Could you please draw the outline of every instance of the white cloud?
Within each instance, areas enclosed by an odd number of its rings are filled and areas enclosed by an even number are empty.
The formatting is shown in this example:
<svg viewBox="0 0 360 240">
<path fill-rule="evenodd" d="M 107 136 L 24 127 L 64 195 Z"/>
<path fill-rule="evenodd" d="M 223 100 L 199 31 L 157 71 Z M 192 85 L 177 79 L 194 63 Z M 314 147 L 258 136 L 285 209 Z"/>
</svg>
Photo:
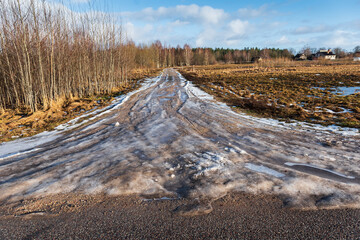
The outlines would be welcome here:
<svg viewBox="0 0 360 240">
<path fill-rule="evenodd" d="M 338 30 L 331 34 L 332 35 L 324 36 L 322 38 L 323 42 L 328 46 L 335 47 L 342 47 L 350 49 L 359 44 L 360 33 L 356 32 L 340 30 Z"/>
<path fill-rule="evenodd" d="M 229 26 L 233 34 L 238 35 L 245 35 L 248 30 L 250 25 L 248 21 L 242 21 L 239 19 L 238 19 L 231 21 L 229 24 Z"/>
<path fill-rule="evenodd" d="M 191 39 L 190 44 L 198 46 L 216 46 L 214 43 L 218 41 L 218 45 L 222 44 L 222 40 L 225 36 L 221 33 L 226 25 L 229 14 L 222 9 L 217 9 L 207 6 L 199 6 L 195 4 L 190 5 L 180 5 L 173 7 L 159 7 L 158 9 L 148 8 L 142 10 L 138 12 L 126 12 L 121 14 L 124 19 L 128 21 L 128 23 L 125 29 L 129 32 L 129 35 L 137 42 L 148 42 L 155 38 L 173 45 L 182 44 Z M 143 34 L 144 30 L 138 27 L 139 23 L 149 22 L 150 21 L 157 27 L 152 30 L 154 31 Z"/>
<path fill-rule="evenodd" d="M 277 39 L 277 44 L 283 45 L 288 44 L 290 43 L 289 39 L 285 36 L 282 36 L 278 41 Z"/>
<path fill-rule="evenodd" d="M 220 32 L 213 28 L 207 28 L 199 34 L 196 40 L 196 47 L 208 47 L 213 45 L 217 40 L 220 34 L 221 35 L 222 35 Z"/>
<path fill-rule="evenodd" d="M 196 47 L 215 47 L 222 46 L 235 47 L 239 44 L 245 39 L 247 39 L 248 34 L 251 32 L 251 24 L 247 21 L 243 21 L 239 19 L 236 19 L 229 22 L 225 22 L 223 25 L 215 27 L 211 26 L 206 26 L 203 30 L 198 36 L 196 40 Z"/>
<path fill-rule="evenodd" d="M 126 22 L 128 23 L 124 24 L 124 29 L 127 35 L 127 38 L 131 39 L 137 42 L 145 42 L 150 41 L 148 42 L 155 40 L 154 36 L 155 35 L 150 33 L 152 33 L 154 29 L 153 25 L 149 24 L 147 24 L 143 26 L 136 26 L 132 23 L 130 22 Z"/>
<path fill-rule="evenodd" d="M 187 21 L 183 21 L 178 20 L 171 22 L 169 25 L 172 27 L 177 27 L 187 25 L 191 23 Z"/>
<path fill-rule="evenodd" d="M 201 18 L 205 23 L 216 24 L 226 17 L 224 10 L 220 9 L 216 9 L 206 6 L 205 7 L 199 8 L 199 13 L 201 17 Z"/>
<path fill-rule="evenodd" d="M 167 20 L 171 19 L 176 20 L 185 21 L 195 21 L 201 24 L 218 24 L 223 20 L 229 15 L 222 9 L 216 9 L 209 6 L 203 6 L 201 7 L 195 4 L 190 5 L 179 5 L 175 7 L 159 7 L 158 9 L 148 8 L 142 10 L 138 12 L 125 12 L 121 14 L 126 18 L 147 21 L 158 21 L 166 19 Z"/>
<path fill-rule="evenodd" d="M 243 21 L 239 19 L 235 19 L 229 22 L 224 22 L 223 24 L 216 26 L 208 25 L 204 26 L 202 31 L 198 35 L 196 41 L 196 47 L 217 47 L 222 46 L 235 47 L 248 37 L 248 34 L 252 32 L 252 27 L 249 21 Z"/>
</svg>

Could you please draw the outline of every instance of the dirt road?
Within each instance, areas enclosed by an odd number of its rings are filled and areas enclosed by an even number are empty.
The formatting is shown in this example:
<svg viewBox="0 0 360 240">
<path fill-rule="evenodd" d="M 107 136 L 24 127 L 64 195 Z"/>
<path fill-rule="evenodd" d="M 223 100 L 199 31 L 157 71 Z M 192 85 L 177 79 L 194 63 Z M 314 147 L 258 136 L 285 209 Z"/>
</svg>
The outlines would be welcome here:
<svg viewBox="0 0 360 240">
<path fill-rule="evenodd" d="M 0 144 L 0 200 L 4 203 L 13 203 L 22 199 L 49 196 L 60 193 L 83 194 L 103 194 L 118 195 L 135 194 L 148 199 L 165 197 L 171 199 L 196 199 L 197 203 L 181 210 L 183 215 L 194 215 L 208 213 L 212 210 L 211 202 L 231 192 L 240 192 L 248 194 L 272 194 L 280 198 L 284 206 L 291 206 L 299 209 L 359 207 L 360 179 L 360 134 L 355 130 L 309 126 L 299 123 L 288 124 L 266 119 L 260 119 L 233 112 L 229 107 L 219 103 L 184 79 L 174 70 L 166 69 L 160 77 L 152 80 L 141 90 L 121 99 L 111 107 L 60 127 L 54 132 L 6 143 Z"/>
</svg>

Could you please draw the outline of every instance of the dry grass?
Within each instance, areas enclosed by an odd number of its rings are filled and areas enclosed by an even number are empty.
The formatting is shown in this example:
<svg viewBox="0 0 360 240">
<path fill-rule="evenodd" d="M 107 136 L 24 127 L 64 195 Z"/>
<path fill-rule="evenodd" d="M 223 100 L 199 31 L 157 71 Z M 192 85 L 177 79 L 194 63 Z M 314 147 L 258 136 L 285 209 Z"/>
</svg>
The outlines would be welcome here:
<svg viewBox="0 0 360 240">
<path fill-rule="evenodd" d="M 346 127 L 360 128 L 360 93 L 345 96 L 341 96 L 331 89 L 338 87 L 360 87 L 360 64 L 351 62 L 308 61 L 304 62 L 284 61 L 279 60 L 245 65 L 224 65 L 201 67 L 201 66 L 179 69 L 187 79 L 192 81 L 205 91 L 215 96 L 220 100 L 238 109 L 258 116 L 269 117 L 290 121 L 293 119 L 326 125 L 335 124 Z"/>
</svg>

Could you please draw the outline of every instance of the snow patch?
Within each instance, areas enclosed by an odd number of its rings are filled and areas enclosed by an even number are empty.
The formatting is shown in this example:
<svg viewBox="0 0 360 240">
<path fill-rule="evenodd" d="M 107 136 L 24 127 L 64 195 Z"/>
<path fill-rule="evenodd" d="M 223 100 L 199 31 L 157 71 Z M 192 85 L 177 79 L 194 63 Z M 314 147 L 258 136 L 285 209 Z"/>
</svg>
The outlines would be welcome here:
<svg viewBox="0 0 360 240">
<path fill-rule="evenodd" d="M 264 173 L 278 178 L 282 178 L 286 176 L 285 175 L 277 171 L 270 168 L 266 167 L 262 165 L 256 165 L 251 163 L 247 163 L 246 162 L 245 167 L 249 169 L 260 173 Z"/>
</svg>

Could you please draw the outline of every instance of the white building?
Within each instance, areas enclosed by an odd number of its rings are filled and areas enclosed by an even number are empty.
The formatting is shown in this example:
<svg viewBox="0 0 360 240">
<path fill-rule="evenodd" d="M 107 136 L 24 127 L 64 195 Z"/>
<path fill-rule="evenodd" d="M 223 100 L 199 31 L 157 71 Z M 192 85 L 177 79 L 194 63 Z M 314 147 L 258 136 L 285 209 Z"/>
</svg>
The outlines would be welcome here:
<svg viewBox="0 0 360 240">
<path fill-rule="evenodd" d="M 327 50 L 321 50 L 315 54 L 315 57 L 318 59 L 335 60 L 336 58 L 336 54 L 333 53 L 331 49 Z"/>
<path fill-rule="evenodd" d="M 354 56 L 353 60 L 356 61 L 360 61 L 360 52 L 358 52 L 354 54 Z"/>
</svg>

